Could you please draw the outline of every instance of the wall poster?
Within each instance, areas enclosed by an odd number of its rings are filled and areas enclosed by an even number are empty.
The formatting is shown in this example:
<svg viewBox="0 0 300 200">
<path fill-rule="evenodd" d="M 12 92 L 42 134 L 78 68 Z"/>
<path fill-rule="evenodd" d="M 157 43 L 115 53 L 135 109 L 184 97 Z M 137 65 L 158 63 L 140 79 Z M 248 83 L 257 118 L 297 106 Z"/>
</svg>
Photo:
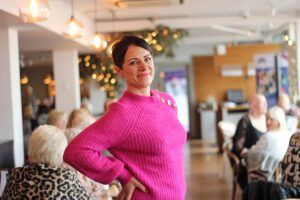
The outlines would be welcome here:
<svg viewBox="0 0 300 200">
<path fill-rule="evenodd" d="M 289 94 L 288 87 L 289 89 L 288 76 L 288 59 L 287 54 L 284 52 L 277 54 L 272 53 L 270 54 L 258 54 L 254 56 L 254 60 L 256 69 L 256 89 L 257 93 L 264 94 L 267 99 L 268 105 L 270 107 L 276 105 L 279 92 L 280 93 L 284 93 Z M 276 63 L 278 66 L 279 71 L 276 74 Z M 279 78 L 277 80 L 277 74 Z"/>
<path fill-rule="evenodd" d="M 174 99 L 178 107 L 178 116 L 179 120 L 183 125 L 187 133 L 188 131 L 189 133 L 189 114 L 188 103 L 187 84 L 187 80 L 186 73 L 184 69 L 175 69 L 177 70 L 165 71 L 164 82 L 166 92 L 171 95 Z"/>
</svg>

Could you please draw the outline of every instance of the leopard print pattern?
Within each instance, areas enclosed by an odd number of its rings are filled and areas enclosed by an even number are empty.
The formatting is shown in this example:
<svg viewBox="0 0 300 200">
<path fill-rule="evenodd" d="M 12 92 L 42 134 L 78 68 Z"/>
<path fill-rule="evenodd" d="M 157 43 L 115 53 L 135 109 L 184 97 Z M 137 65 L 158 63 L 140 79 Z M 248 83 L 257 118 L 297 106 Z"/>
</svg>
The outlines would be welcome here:
<svg viewBox="0 0 300 200">
<path fill-rule="evenodd" d="M 93 200 L 90 196 L 84 189 L 79 181 L 75 172 L 69 169 L 65 168 L 50 167 L 44 164 L 39 164 L 37 165 L 30 165 L 18 168 L 13 169 L 5 188 L 1 200 L 51 200 L 57 199 L 72 200 Z"/>
<path fill-rule="evenodd" d="M 287 152 L 282 162 L 282 170 L 283 174 L 282 178 L 282 182 L 288 184 L 298 187 L 300 187 L 300 132 L 296 132 L 291 138 Z"/>
</svg>

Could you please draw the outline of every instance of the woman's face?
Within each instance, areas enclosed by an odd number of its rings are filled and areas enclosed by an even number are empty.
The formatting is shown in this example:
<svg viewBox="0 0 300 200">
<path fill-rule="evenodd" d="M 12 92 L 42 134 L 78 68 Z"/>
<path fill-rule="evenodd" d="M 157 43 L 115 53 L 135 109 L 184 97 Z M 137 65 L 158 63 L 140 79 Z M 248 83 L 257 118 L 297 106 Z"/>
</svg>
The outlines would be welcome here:
<svg viewBox="0 0 300 200">
<path fill-rule="evenodd" d="M 125 55 L 124 62 L 122 69 L 118 67 L 118 71 L 120 75 L 124 78 L 127 84 L 127 87 L 129 91 L 137 91 L 149 88 L 153 80 L 155 71 L 153 60 L 151 53 L 147 50 L 138 46 L 130 45 Z"/>
<path fill-rule="evenodd" d="M 261 115 L 266 113 L 267 109 L 267 103 L 265 98 L 263 97 L 257 97 L 257 98 L 254 103 L 254 106 L 253 111 L 257 114 Z"/>
<path fill-rule="evenodd" d="M 267 114 L 266 119 L 267 127 L 268 131 L 276 130 L 278 129 L 280 125 L 279 121 L 270 117 L 269 114 Z"/>
</svg>

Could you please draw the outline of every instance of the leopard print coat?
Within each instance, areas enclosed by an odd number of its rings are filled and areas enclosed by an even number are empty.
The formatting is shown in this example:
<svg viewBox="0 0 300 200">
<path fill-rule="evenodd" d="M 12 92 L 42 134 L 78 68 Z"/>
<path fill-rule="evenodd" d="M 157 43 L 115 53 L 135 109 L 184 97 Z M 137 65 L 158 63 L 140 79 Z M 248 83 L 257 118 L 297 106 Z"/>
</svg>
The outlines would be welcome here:
<svg viewBox="0 0 300 200">
<path fill-rule="evenodd" d="M 283 174 L 282 178 L 282 182 L 288 184 L 298 187 L 300 187 L 300 132 L 297 132 L 292 136 L 290 140 L 289 147 L 284 158 L 282 162 L 282 170 Z"/>
<path fill-rule="evenodd" d="M 52 200 L 56 199 L 73 200 L 93 200 L 90 196 L 84 189 L 79 181 L 75 172 L 69 169 L 63 168 L 52 167 L 48 165 L 42 164 L 35 165 L 29 165 L 22 167 L 13 169 L 5 188 L 1 199 L 4 200 Z"/>
</svg>

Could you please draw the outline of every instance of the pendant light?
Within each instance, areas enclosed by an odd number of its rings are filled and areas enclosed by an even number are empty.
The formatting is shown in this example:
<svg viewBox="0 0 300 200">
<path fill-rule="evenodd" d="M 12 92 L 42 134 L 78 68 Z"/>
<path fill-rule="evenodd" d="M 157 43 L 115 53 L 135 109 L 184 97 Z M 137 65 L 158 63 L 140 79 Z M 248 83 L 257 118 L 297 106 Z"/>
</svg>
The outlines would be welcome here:
<svg viewBox="0 0 300 200">
<path fill-rule="evenodd" d="M 92 44 L 93 48 L 94 48 L 101 51 L 102 50 L 106 48 L 107 46 L 107 42 L 104 35 L 98 32 L 97 21 L 98 8 L 97 5 L 97 0 L 94 0 L 95 4 L 95 27 L 96 31 L 94 36 L 93 39 Z"/>
<path fill-rule="evenodd" d="M 109 45 L 106 49 L 106 53 L 108 57 L 112 57 L 112 49 L 113 45 L 118 41 L 116 41 L 115 28 L 115 22 L 116 18 L 115 11 L 111 10 L 112 18 L 112 29 L 111 40 Z"/>
<path fill-rule="evenodd" d="M 75 19 L 74 14 L 73 0 L 71 0 L 71 16 L 69 20 L 65 23 L 64 32 L 63 30 L 63 35 L 68 38 L 79 38 L 83 36 L 84 32 L 84 28 L 82 24 L 82 23 Z"/>
<path fill-rule="evenodd" d="M 20 5 L 19 11 L 19 15 L 23 22 L 33 22 L 44 21 L 48 19 L 49 15 L 49 10 L 48 1 L 46 0 L 23 0 Z"/>
</svg>

